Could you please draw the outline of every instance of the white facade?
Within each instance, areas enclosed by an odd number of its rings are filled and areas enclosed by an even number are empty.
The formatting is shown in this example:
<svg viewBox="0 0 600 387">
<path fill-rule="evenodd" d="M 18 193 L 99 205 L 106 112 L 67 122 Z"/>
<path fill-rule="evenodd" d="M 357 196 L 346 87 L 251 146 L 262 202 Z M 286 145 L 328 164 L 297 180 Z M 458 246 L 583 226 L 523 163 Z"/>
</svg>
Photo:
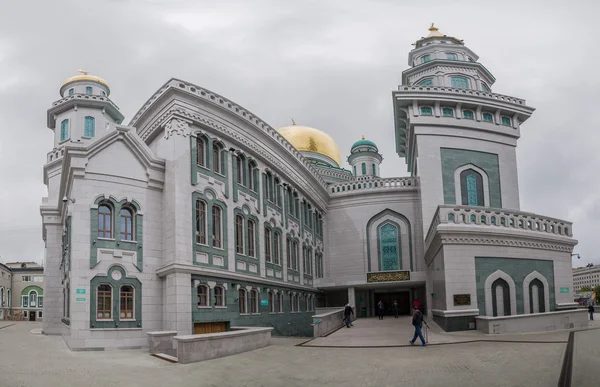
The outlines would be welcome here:
<svg viewBox="0 0 600 387">
<path fill-rule="evenodd" d="M 592 267 L 585 267 L 574 269 L 572 273 L 573 277 L 573 287 L 575 291 L 579 291 L 582 287 L 589 287 L 593 289 L 598 286 L 600 286 L 600 267 L 590 266 Z"/>
<path fill-rule="evenodd" d="M 575 244 L 571 223 L 520 211 L 516 158 L 520 126 L 533 111 L 523 100 L 489 93 L 481 85 L 492 85 L 493 78 L 461 42 L 434 32 L 417 43 L 399 90 L 393 93 L 397 151 L 408 163 L 411 177 L 379 178 L 380 156 L 375 145 L 363 139 L 354 145 L 348 159 L 352 167 L 369 163 L 367 173 L 349 173 L 334 162 L 335 144 L 312 144 L 311 136 L 304 136 L 309 146 L 301 151 L 289 140 L 252 113 L 224 97 L 190 83 L 173 78 L 162 86 L 125 127 L 105 81 L 86 75 L 72 78 L 61 89 L 61 97 L 48 112 L 48 126 L 55 131 L 55 142 L 43 171 L 49 194 L 41 206 L 46 244 L 44 333 L 62 335 L 72 349 L 146 346 L 146 332 L 164 330 L 188 334 L 238 325 L 273 326 L 276 334 L 296 334 L 311 330 L 312 314 L 317 298 L 320 306 L 338 306 L 350 302 L 360 315 L 374 315 L 377 301 L 398 301 L 404 314 L 415 299 L 447 330 L 470 329 L 476 315 L 500 316 L 551 311 L 573 307 L 570 254 Z M 432 86 L 414 86 L 421 71 L 429 71 L 433 64 L 439 76 Z M 469 77 L 465 88 L 439 86 L 446 77 L 456 84 L 455 76 Z M 443 46 L 457 55 L 450 70 L 439 48 Z M 68 139 L 60 123 L 69 119 Z M 428 52 L 432 59 L 418 62 Z"/>
</svg>

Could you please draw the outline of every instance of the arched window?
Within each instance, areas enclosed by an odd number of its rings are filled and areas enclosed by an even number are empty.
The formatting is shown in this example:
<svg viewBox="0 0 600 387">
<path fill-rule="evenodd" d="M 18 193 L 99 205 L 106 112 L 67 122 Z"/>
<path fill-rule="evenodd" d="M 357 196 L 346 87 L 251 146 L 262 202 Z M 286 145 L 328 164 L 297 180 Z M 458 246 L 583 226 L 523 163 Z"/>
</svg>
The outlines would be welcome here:
<svg viewBox="0 0 600 387">
<path fill-rule="evenodd" d="M 271 232 L 270 228 L 265 227 L 264 232 L 265 255 L 265 261 L 267 262 L 271 262 Z"/>
<path fill-rule="evenodd" d="M 290 310 L 291 312 L 295 312 L 296 311 L 295 307 L 296 307 L 295 299 L 295 295 L 294 294 L 290 294 L 289 298 L 290 302 Z"/>
<path fill-rule="evenodd" d="M 482 89 L 483 91 L 487 92 L 491 92 L 490 88 L 484 83 L 483 82 L 481 83 Z"/>
<path fill-rule="evenodd" d="M 126 240 L 133 241 L 134 220 L 133 211 L 127 207 L 123 207 L 120 212 L 120 240 Z"/>
<path fill-rule="evenodd" d="M 457 54 L 453 53 L 446 53 L 446 57 L 448 60 L 452 60 L 454 61 L 458 60 Z"/>
<path fill-rule="evenodd" d="M 451 108 L 442 108 L 442 116 L 447 117 L 453 117 L 454 115 L 454 110 Z"/>
<path fill-rule="evenodd" d="M 433 111 L 431 107 L 423 106 L 421 107 L 420 108 L 420 114 L 423 115 L 429 116 L 433 115 Z"/>
<path fill-rule="evenodd" d="M 91 116 L 88 116 L 84 117 L 84 136 L 87 137 L 94 137 L 95 135 L 95 118 Z"/>
<path fill-rule="evenodd" d="M 198 199 L 196 202 L 196 242 L 202 244 L 207 244 L 206 237 L 207 222 L 206 211 L 206 203 L 203 201 Z"/>
<path fill-rule="evenodd" d="M 222 167 L 221 157 L 221 153 L 222 147 L 218 144 L 213 144 L 213 170 L 214 172 L 219 174 L 223 174 Z"/>
<path fill-rule="evenodd" d="M 265 193 L 265 198 L 270 201 L 273 201 L 273 197 L 272 180 L 273 182 L 272 176 L 268 171 L 265 176 L 266 176 L 265 180 L 266 184 L 265 189 L 264 195 Z"/>
<path fill-rule="evenodd" d="M 247 314 L 247 309 L 246 290 L 244 289 L 239 289 L 238 294 L 239 300 L 238 298 L 239 304 L 239 313 L 242 314 Z"/>
<path fill-rule="evenodd" d="M 107 284 L 100 284 L 97 288 L 97 309 L 96 307 L 97 315 L 97 320 L 112 320 L 112 287 Z"/>
<path fill-rule="evenodd" d="M 269 312 L 269 313 L 273 313 L 275 312 L 274 297 L 274 293 L 271 291 L 269 291 L 268 294 Z"/>
<path fill-rule="evenodd" d="M 512 126 L 512 122 L 511 118 L 510 118 L 506 116 L 502 116 L 501 119 L 501 124 L 505 126 Z"/>
<path fill-rule="evenodd" d="M 274 312 L 281 313 L 283 310 L 282 303 L 282 299 L 281 292 L 280 294 L 279 292 L 275 294 L 275 301 Z"/>
<path fill-rule="evenodd" d="M 451 87 L 455 88 L 459 88 L 468 89 L 469 87 L 469 82 L 467 78 L 463 77 L 462 77 L 455 76 L 451 77 Z"/>
<path fill-rule="evenodd" d="M 220 286 L 215 286 L 214 291 L 215 302 L 215 306 L 221 307 L 225 306 L 225 295 L 224 288 Z"/>
<path fill-rule="evenodd" d="M 485 112 L 485 113 L 482 114 L 483 121 L 488 122 L 493 122 L 493 115 L 490 113 Z"/>
<path fill-rule="evenodd" d="M 0 307 L 4 307 L 5 305 L 5 292 L 4 288 L 0 288 Z"/>
<path fill-rule="evenodd" d="M 544 291 L 544 285 L 537 277 L 530 282 L 529 287 L 529 299 L 530 311 L 526 311 L 526 313 L 542 313 L 546 312 L 545 300 Z"/>
<path fill-rule="evenodd" d="M 255 226 L 253 221 L 252 220 L 248 220 L 248 254 L 251 258 L 256 256 L 255 251 L 255 237 L 256 239 L 255 230 Z"/>
<path fill-rule="evenodd" d="M 433 86 L 433 79 L 431 78 L 427 79 L 425 79 L 421 81 L 420 81 L 418 85 L 423 86 Z"/>
<path fill-rule="evenodd" d="M 474 119 L 474 114 L 472 110 L 463 110 L 463 118 L 466 119 Z"/>
<path fill-rule="evenodd" d="M 294 192 L 294 206 L 295 216 L 298 220 L 299 218 L 300 211 L 299 206 L 299 200 L 298 193 L 296 192 Z"/>
<path fill-rule="evenodd" d="M 256 289 L 252 289 L 250 293 L 250 298 L 251 314 L 255 314 L 259 313 L 259 301 L 258 292 Z"/>
<path fill-rule="evenodd" d="M 281 206 L 280 187 L 280 180 L 277 178 L 275 178 L 274 181 L 274 202 L 277 206 Z"/>
<path fill-rule="evenodd" d="M 87 95 L 91 95 L 93 91 L 92 87 L 88 86 L 87 86 L 85 90 L 85 91 Z"/>
<path fill-rule="evenodd" d="M 461 193 L 461 199 L 462 205 L 475 206 L 485 206 L 484 197 L 483 179 L 480 173 L 472 169 L 466 169 L 460 173 Z"/>
<path fill-rule="evenodd" d="M 511 307 L 510 288 L 507 282 L 503 278 L 498 278 L 493 282 L 491 287 L 492 291 L 493 316 L 507 316 L 511 315 Z"/>
<path fill-rule="evenodd" d="M 71 96 L 74 94 L 74 90 L 75 89 L 71 88 L 68 90 L 68 95 Z"/>
<path fill-rule="evenodd" d="M 277 232 L 274 233 L 273 244 L 273 250 L 272 255 L 274 264 L 279 265 L 281 264 L 280 259 L 280 250 L 281 238 L 281 234 Z"/>
<path fill-rule="evenodd" d="M 356 176 L 357 174 L 356 166 L 353 166 L 354 175 Z"/>
<path fill-rule="evenodd" d="M 199 285 L 197 289 L 198 301 L 198 307 L 207 307 L 209 306 L 208 301 L 209 294 L 208 287 L 209 286 L 203 285 Z"/>
<path fill-rule="evenodd" d="M 12 307 L 11 292 L 11 291 L 9 288 L 7 291 L 7 306 L 8 308 Z"/>
<path fill-rule="evenodd" d="M 399 259 L 399 253 L 398 249 L 399 241 L 399 237 L 398 228 L 394 225 L 390 223 L 387 223 L 381 227 L 379 231 L 381 264 L 381 271 L 396 270 L 400 270 Z"/>
<path fill-rule="evenodd" d="M 288 269 L 292 269 L 291 250 L 291 240 L 288 236 L 286 239 L 286 253 L 287 263 Z"/>
<path fill-rule="evenodd" d="M 244 254 L 244 220 L 242 215 L 236 215 L 236 228 L 235 232 L 236 248 L 236 253 L 239 254 Z"/>
<path fill-rule="evenodd" d="M 135 319 L 134 304 L 134 287 L 130 285 L 122 285 L 120 291 L 120 312 L 119 316 L 120 320 L 124 320 Z"/>
<path fill-rule="evenodd" d="M 69 137 L 69 120 L 67 119 L 65 119 L 61 122 L 60 141 L 64 141 L 68 139 Z"/>
<path fill-rule="evenodd" d="M 365 176 L 367 174 L 366 167 L 366 163 L 362 163 L 361 166 L 362 176 Z"/>
<path fill-rule="evenodd" d="M 235 160 L 236 164 L 236 180 L 238 184 L 243 185 L 244 185 L 244 181 L 243 177 L 244 171 L 244 165 L 242 157 L 238 155 Z"/>
<path fill-rule="evenodd" d="M 200 166 L 205 167 L 207 166 L 206 159 L 206 149 L 207 143 L 204 137 L 199 136 L 196 138 L 197 160 L 197 165 Z"/>
<path fill-rule="evenodd" d="M 253 161 L 249 161 L 248 164 L 248 188 L 251 190 L 256 191 L 257 184 L 255 184 L 255 177 L 256 163 Z"/>
<path fill-rule="evenodd" d="M 220 207 L 214 204 L 212 207 L 212 246 L 215 247 L 222 248 L 222 211 Z"/>
<path fill-rule="evenodd" d="M 293 269 L 297 271 L 299 270 L 299 256 L 300 252 L 299 249 L 299 245 L 297 241 L 293 241 L 293 248 L 292 255 L 293 265 Z"/>
<path fill-rule="evenodd" d="M 107 204 L 101 204 L 98 208 L 98 238 L 112 238 L 112 208 Z"/>
<path fill-rule="evenodd" d="M 421 57 L 422 59 L 422 63 L 426 63 L 430 61 L 431 60 L 430 55 L 425 55 Z"/>
<path fill-rule="evenodd" d="M 298 313 L 300 310 L 300 295 L 296 294 L 295 297 L 296 308 L 295 308 Z"/>
</svg>

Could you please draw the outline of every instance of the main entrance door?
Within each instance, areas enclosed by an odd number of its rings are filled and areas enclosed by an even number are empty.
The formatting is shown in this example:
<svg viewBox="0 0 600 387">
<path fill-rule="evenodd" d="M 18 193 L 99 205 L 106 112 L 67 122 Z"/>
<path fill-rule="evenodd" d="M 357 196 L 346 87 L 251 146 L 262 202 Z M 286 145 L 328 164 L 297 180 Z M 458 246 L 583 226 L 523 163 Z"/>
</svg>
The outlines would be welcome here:
<svg viewBox="0 0 600 387">
<path fill-rule="evenodd" d="M 375 308 L 379 301 L 379 300 L 383 301 L 385 310 L 385 315 L 394 315 L 393 304 L 395 300 L 398 304 L 399 314 L 411 314 L 410 291 L 403 291 L 401 292 L 379 293 L 375 293 Z M 378 315 L 376 309 L 374 315 Z"/>
<path fill-rule="evenodd" d="M 29 314 L 29 321 L 36 321 L 36 311 L 30 311 Z"/>
</svg>

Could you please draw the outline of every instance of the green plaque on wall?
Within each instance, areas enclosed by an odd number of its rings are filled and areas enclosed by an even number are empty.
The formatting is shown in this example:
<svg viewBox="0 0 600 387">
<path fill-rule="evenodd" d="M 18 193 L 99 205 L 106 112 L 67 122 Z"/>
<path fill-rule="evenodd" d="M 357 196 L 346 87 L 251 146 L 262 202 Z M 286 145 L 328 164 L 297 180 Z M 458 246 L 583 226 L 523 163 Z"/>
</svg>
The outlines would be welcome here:
<svg viewBox="0 0 600 387">
<path fill-rule="evenodd" d="M 560 288 L 560 293 L 567 293 L 569 292 L 569 288 L 568 287 L 566 288 Z"/>
<path fill-rule="evenodd" d="M 83 288 L 77 288 L 76 290 L 76 294 L 85 294 L 85 289 Z"/>
<path fill-rule="evenodd" d="M 77 300 L 76 301 L 82 302 L 80 301 L 86 301 L 86 298 L 83 298 L 79 297 L 75 299 Z"/>
<path fill-rule="evenodd" d="M 268 299 L 262 299 L 261 302 L 261 306 L 268 306 L 269 304 Z"/>
</svg>

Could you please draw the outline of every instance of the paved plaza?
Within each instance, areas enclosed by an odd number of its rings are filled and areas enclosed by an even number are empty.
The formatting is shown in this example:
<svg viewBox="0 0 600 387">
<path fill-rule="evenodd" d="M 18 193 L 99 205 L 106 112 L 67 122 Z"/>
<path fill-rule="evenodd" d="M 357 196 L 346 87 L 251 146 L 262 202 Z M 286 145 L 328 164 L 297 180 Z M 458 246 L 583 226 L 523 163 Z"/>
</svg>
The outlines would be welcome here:
<svg viewBox="0 0 600 387">
<path fill-rule="evenodd" d="M 131 350 L 96 352 L 71 352 L 60 337 L 35 334 L 41 328 L 39 323 L 18 322 L 0 322 L 0 387 L 73 386 L 249 386 L 428 386 L 555 386 L 559 378 L 568 332 L 557 332 L 540 335 L 526 335 L 537 338 L 538 342 L 470 342 L 426 347 L 348 348 L 330 348 L 298 346 L 307 339 L 274 339 L 274 345 L 254 351 L 219 359 L 186 365 L 174 364 L 152 357 L 144 350 Z M 591 356 L 575 357 L 574 371 L 586 370 L 576 386 L 589 386 L 598 366 L 600 342 L 600 330 L 579 332 L 581 339 L 576 338 L 576 350 L 590 351 Z M 355 327 L 335 332 L 341 335 L 358 334 L 370 325 L 373 331 L 376 320 L 356 320 Z M 393 324 L 391 320 L 383 323 Z M 390 337 L 391 342 L 397 338 Z"/>
</svg>

